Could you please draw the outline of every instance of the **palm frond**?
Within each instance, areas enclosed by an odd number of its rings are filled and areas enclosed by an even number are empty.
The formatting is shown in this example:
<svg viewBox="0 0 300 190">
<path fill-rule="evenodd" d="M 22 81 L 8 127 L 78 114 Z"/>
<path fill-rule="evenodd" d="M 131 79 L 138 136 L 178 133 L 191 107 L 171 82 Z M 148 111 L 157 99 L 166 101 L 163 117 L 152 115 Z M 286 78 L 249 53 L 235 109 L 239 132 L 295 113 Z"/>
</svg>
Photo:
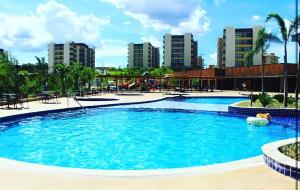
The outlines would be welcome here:
<svg viewBox="0 0 300 190">
<path fill-rule="evenodd" d="M 272 20 L 275 20 L 278 24 L 279 25 L 282 37 L 282 40 L 285 42 L 289 41 L 288 40 L 288 35 L 287 28 L 285 24 L 284 20 L 279 14 L 275 13 L 272 13 L 268 15 L 266 19 L 266 22 L 268 22 Z"/>
<path fill-rule="evenodd" d="M 297 31 L 295 31 L 298 27 L 299 29 L 300 23 L 300 16 L 297 17 L 293 20 L 291 22 L 289 26 L 288 33 L 288 37 L 291 37 L 291 35 L 297 33 Z"/>
<path fill-rule="evenodd" d="M 243 55 L 243 62 L 245 63 L 249 61 L 252 56 L 253 58 L 253 55 L 257 53 L 255 50 L 250 50 L 252 51 L 249 51 Z"/>
</svg>

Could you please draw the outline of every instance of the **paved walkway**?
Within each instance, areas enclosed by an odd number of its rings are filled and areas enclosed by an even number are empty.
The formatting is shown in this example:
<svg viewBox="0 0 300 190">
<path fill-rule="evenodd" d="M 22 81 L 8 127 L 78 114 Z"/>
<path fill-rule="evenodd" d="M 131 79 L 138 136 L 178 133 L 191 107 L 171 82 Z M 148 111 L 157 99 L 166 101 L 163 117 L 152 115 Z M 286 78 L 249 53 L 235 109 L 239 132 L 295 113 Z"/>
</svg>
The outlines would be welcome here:
<svg viewBox="0 0 300 190">
<path fill-rule="evenodd" d="M 71 175 L 35 173 L 34 171 L 20 170 L 13 167 L 0 167 L 0 189 L 7 190 L 93 190 L 99 189 L 112 190 L 127 189 L 134 190 L 147 189 L 164 190 L 168 189 L 177 190 L 201 189 L 210 190 L 259 190 L 285 190 L 294 189 L 295 182 L 291 179 L 275 172 L 268 168 L 262 163 L 255 166 L 250 167 L 227 172 L 221 172 L 209 174 L 201 174 L 189 176 L 173 177 L 166 177 L 150 179 L 140 179 L 136 180 L 132 179 L 106 179 L 88 176 L 75 176 Z M 15 110 L 13 109 L 9 110 L 0 108 L 0 117 L 18 114 L 56 109 L 63 109 L 69 107 L 80 107 L 74 100 L 69 99 L 69 104 L 66 98 L 61 98 L 59 104 L 44 104 L 40 102 L 29 102 L 29 109 Z M 99 96 L 102 98 L 118 98 L 118 101 L 96 102 L 81 102 L 83 106 L 93 106 L 97 105 L 121 103 L 149 101 L 157 100 L 171 96 L 160 93 L 151 93 L 140 96 L 119 96 L 108 94 Z M 211 92 L 209 93 L 193 93 L 192 96 L 240 96 L 239 92 Z"/>
<path fill-rule="evenodd" d="M 128 190 L 195 190 L 203 189 L 208 190 L 293 190 L 295 183 L 293 180 L 280 174 L 274 172 L 265 166 L 259 166 L 243 169 L 222 173 L 203 175 L 177 177 L 136 180 L 103 179 L 94 177 L 89 177 L 67 176 L 47 174 L 38 174 L 28 171 L 18 171 L 1 169 L 0 174 L 0 189 L 7 190 L 119 190 L 123 189 Z"/>
</svg>

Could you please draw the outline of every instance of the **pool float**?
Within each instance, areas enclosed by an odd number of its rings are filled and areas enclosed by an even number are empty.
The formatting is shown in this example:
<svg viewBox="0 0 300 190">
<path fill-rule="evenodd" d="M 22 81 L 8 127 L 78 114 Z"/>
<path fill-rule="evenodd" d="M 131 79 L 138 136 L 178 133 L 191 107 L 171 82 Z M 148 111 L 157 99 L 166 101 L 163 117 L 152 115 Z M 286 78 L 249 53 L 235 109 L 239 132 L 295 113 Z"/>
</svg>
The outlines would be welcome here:
<svg viewBox="0 0 300 190">
<path fill-rule="evenodd" d="M 251 125 L 258 126 L 265 126 L 269 124 L 269 119 L 265 118 L 255 117 L 248 117 L 247 119 L 247 123 Z"/>
<path fill-rule="evenodd" d="M 264 118 L 270 120 L 271 119 L 271 115 L 268 113 L 263 114 L 265 113 L 259 113 L 255 116 L 258 118 Z"/>
</svg>

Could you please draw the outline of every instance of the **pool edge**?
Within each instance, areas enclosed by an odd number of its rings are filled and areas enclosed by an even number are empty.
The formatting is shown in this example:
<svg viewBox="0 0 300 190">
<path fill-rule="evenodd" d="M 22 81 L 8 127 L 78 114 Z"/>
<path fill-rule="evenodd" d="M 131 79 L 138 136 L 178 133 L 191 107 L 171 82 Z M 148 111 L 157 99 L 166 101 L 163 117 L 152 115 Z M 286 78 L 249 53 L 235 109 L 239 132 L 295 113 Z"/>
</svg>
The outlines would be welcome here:
<svg viewBox="0 0 300 190">
<path fill-rule="evenodd" d="M 221 173 L 241 169 L 247 168 L 260 165 L 264 165 L 263 156 L 259 154 L 259 156 L 247 158 L 245 159 L 210 165 L 200 166 L 182 168 L 166 169 L 160 169 L 138 170 L 112 170 L 90 169 L 71 168 L 46 165 L 37 164 L 20 161 L 12 160 L 4 158 L 0 158 L 0 170 L 7 169 L 16 171 L 20 171 L 31 172 L 39 174 L 48 174 L 68 176 L 86 176 L 102 178 L 115 179 L 138 179 L 159 178 L 166 177 L 183 176 L 187 176 L 200 175 Z"/>
</svg>

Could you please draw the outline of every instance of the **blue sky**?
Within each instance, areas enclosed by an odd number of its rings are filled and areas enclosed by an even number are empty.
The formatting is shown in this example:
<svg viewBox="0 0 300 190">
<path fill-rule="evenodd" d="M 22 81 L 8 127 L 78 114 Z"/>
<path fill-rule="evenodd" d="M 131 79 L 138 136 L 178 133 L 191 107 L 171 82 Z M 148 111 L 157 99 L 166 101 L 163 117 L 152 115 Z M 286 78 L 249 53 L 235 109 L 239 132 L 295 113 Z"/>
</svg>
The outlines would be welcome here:
<svg viewBox="0 0 300 190">
<path fill-rule="evenodd" d="M 1 25 L 0 34 L 0 47 L 9 51 L 18 59 L 20 63 L 35 62 L 34 56 L 43 56 L 47 58 L 47 43 L 54 42 L 60 43 L 68 41 L 84 42 L 96 48 L 96 66 L 104 66 L 127 67 L 127 43 L 132 42 L 139 43 L 145 41 L 149 41 L 160 48 L 162 58 L 163 36 L 166 33 L 180 34 L 186 32 L 192 32 L 199 45 L 199 54 L 203 54 L 206 64 L 216 64 L 217 38 L 222 35 L 224 26 L 245 27 L 251 27 L 255 25 L 262 25 L 275 34 L 279 34 L 274 22 L 266 24 L 264 22 L 266 15 L 273 12 L 279 13 L 287 22 L 294 17 L 294 0 L 253 0 L 249 1 L 241 0 L 146 0 L 52 0 L 33 0 L 29 1 L 11 0 L 0 0 L 0 21 Z M 282 58 L 283 49 L 281 45 L 273 45 L 269 51 L 275 53 Z M 294 43 L 289 44 L 289 61 L 294 63 Z"/>
</svg>

